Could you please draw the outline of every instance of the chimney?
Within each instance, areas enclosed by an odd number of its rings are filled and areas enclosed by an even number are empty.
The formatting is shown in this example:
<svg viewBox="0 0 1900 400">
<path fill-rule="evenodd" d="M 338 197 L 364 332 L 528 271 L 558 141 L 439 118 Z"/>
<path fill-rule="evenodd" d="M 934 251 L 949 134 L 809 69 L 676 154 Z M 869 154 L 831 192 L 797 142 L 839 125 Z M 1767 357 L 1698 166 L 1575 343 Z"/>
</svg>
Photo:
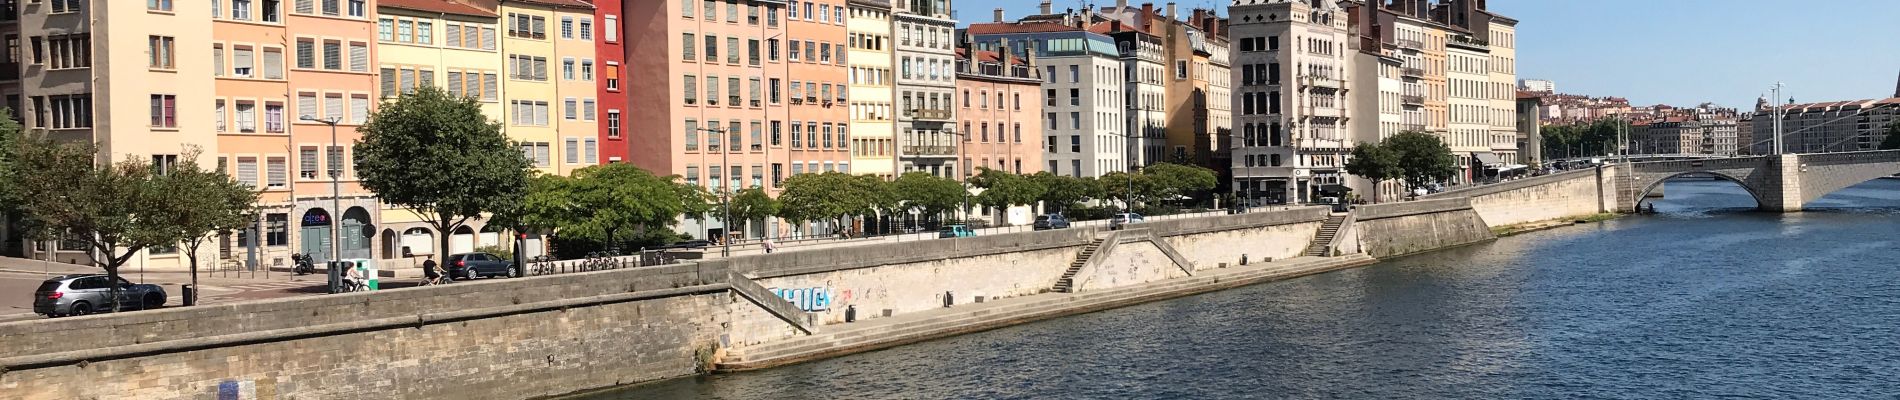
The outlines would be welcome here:
<svg viewBox="0 0 1900 400">
<path fill-rule="evenodd" d="M 1011 76 L 1013 69 L 1012 70 L 1013 57 L 1009 46 L 1009 42 L 1007 38 L 1003 38 L 998 41 L 997 53 L 1001 70 L 1000 74 L 1003 76 Z"/>
<path fill-rule="evenodd" d="M 1047 15 L 1052 13 L 1052 0 L 1042 0 L 1039 6 L 1040 15 Z"/>
<path fill-rule="evenodd" d="M 1153 3 L 1142 3 L 1142 11 L 1139 15 L 1141 21 L 1147 21 L 1151 19 L 1155 11 Z"/>
<path fill-rule="evenodd" d="M 1119 13 L 1120 12 L 1125 10 L 1128 8 L 1128 4 L 1127 0 L 1117 0 L 1116 7 L 1115 11 Z"/>
<path fill-rule="evenodd" d="M 1001 23 L 1005 22 L 1005 10 L 1002 8 L 995 8 L 993 11 L 993 22 L 997 23 Z"/>
<path fill-rule="evenodd" d="M 1165 17 L 1169 19 L 1175 19 L 1177 15 L 1176 3 L 1170 2 L 1166 4 L 1166 12 Z"/>
</svg>

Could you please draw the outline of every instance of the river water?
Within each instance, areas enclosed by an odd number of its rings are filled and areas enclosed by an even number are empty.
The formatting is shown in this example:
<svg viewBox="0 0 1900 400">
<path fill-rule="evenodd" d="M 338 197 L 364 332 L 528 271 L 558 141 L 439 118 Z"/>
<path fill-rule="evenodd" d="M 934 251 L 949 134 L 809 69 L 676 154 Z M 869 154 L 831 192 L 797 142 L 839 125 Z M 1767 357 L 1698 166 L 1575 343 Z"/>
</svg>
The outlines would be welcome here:
<svg viewBox="0 0 1900 400">
<path fill-rule="evenodd" d="M 1731 182 L 1673 181 L 1666 184 L 1667 198 L 1656 202 L 1659 213 L 1508 237 L 1494 242 L 1386 261 L 1373 266 L 1094 313 L 751 373 L 684 378 L 627 388 L 596 399 L 990 399 L 1355 398 L 1404 399 L 1489 398 L 1816 398 L 1893 398 L 1900 393 L 1900 250 L 1900 181 L 1880 179 L 1833 194 L 1797 214 L 1757 213 L 1748 195 Z"/>
</svg>

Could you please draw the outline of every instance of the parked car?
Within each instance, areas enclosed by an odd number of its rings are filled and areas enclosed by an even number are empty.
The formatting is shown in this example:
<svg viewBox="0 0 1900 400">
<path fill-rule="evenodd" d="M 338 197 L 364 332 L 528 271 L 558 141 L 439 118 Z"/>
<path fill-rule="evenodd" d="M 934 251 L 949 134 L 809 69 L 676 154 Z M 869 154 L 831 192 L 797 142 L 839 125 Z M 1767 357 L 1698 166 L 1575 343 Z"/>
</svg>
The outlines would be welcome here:
<svg viewBox="0 0 1900 400">
<path fill-rule="evenodd" d="M 516 267 L 513 262 L 493 254 L 485 253 L 462 253 L 450 255 L 446 260 L 445 267 L 450 276 L 462 279 L 473 279 L 479 277 L 512 277 L 516 275 Z"/>
<path fill-rule="evenodd" d="M 168 297 L 160 286 L 149 284 L 134 284 L 123 279 L 100 274 L 71 274 L 44 280 L 34 293 L 33 309 L 35 313 L 51 317 L 86 315 L 97 312 L 108 312 L 112 310 L 112 287 L 119 287 L 120 310 L 139 310 L 161 308 Z"/>
<path fill-rule="evenodd" d="M 1033 224 L 1034 230 L 1065 229 L 1071 227 L 1071 222 L 1064 216 L 1060 214 L 1046 214 L 1037 216 Z"/>
<path fill-rule="evenodd" d="M 950 238 L 973 237 L 977 235 L 965 225 L 948 225 L 942 226 L 939 230 L 939 238 Z"/>
<path fill-rule="evenodd" d="M 1110 218 L 1110 226 L 1111 230 L 1123 228 L 1125 225 L 1143 222 L 1144 218 L 1142 215 L 1134 213 L 1119 213 Z"/>
</svg>

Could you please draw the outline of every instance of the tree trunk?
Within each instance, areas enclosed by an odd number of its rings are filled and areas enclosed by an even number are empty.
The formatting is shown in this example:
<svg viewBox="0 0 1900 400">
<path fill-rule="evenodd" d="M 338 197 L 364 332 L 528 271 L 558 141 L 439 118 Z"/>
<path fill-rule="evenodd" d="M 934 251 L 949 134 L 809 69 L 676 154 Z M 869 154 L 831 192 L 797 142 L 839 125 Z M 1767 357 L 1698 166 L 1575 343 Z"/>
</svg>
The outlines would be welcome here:
<svg viewBox="0 0 1900 400">
<path fill-rule="evenodd" d="M 192 290 L 184 300 L 185 303 L 196 305 L 196 297 L 198 285 L 198 270 L 199 264 L 197 255 L 198 245 L 194 243 L 193 245 L 189 246 L 189 251 L 187 255 L 189 262 L 189 279 Z"/>
</svg>

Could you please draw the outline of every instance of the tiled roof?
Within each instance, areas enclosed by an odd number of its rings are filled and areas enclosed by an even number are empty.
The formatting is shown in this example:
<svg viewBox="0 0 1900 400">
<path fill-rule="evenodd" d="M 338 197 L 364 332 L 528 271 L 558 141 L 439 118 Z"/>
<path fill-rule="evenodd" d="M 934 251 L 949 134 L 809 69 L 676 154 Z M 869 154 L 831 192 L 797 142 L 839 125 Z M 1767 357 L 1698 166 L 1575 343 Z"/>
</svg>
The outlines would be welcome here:
<svg viewBox="0 0 1900 400">
<path fill-rule="evenodd" d="M 1027 22 L 1023 23 L 989 23 L 971 24 L 966 31 L 972 35 L 995 34 L 1026 33 L 1054 32 L 1077 31 L 1081 29 L 1060 24 L 1043 22 Z"/>
<path fill-rule="evenodd" d="M 380 0 L 378 6 L 430 12 L 487 17 L 498 17 L 499 15 L 494 9 L 480 7 L 457 0 Z"/>
<path fill-rule="evenodd" d="M 976 50 L 978 62 L 999 62 L 1000 54 L 995 51 Z M 968 50 L 960 48 L 956 50 L 956 56 L 960 59 L 967 57 Z M 1012 57 L 1017 64 L 1026 64 L 1027 60 L 1024 58 L 1019 56 L 1017 57 Z"/>
<path fill-rule="evenodd" d="M 591 2 L 583 0 L 509 0 L 507 1 L 549 6 L 575 8 L 592 9 L 596 8 Z"/>
</svg>

